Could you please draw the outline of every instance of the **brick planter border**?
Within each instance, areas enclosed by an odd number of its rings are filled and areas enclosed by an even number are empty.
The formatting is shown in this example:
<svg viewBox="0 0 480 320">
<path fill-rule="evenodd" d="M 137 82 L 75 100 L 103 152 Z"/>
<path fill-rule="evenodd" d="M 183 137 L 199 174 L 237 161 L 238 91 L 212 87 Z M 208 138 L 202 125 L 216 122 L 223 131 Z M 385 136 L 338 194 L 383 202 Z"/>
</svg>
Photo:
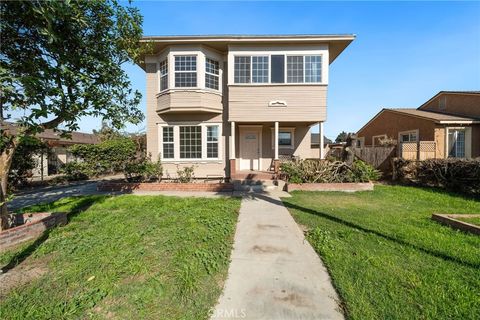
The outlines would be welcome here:
<svg viewBox="0 0 480 320">
<path fill-rule="evenodd" d="M 67 222 L 67 217 L 66 213 L 59 212 L 51 213 L 41 212 L 43 213 L 28 213 L 16 215 L 16 220 L 24 223 L 26 223 L 0 232 L 0 252 L 4 251 L 12 247 L 29 240 L 37 238 L 43 234 L 47 230 L 59 225 L 65 225 Z"/>
<path fill-rule="evenodd" d="M 192 191 L 215 192 L 233 192 L 233 183 L 176 183 L 172 182 L 148 183 L 138 183 L 116 182 L 99 182 L 96 187 L 100 191 L 116 191 L 129 192 L 137 190 L 140 191 Z"/>
<path fill-rule="evenodd" d="M 304 191 L 334 191 L 349 192 L 366 191 L 370 191 L 374 190 L 374 184 L 370 182 L 365 183 L 308 183 L 298 184 L 286 183 L 286 191 L 290 192 L 295 190 Z"/>
<path fill-rule="evenodd" d="M 456 229 L 476 234 L 476 235 L 480 235 L 480 226 L 475 225 L 470 223 L 455 219 L 455 218 L 459 218 L 464 217 L 464 218 L 475 217 L 479 217 L 480 214 L 432 214 L 432 220 L 433 220 Z"/>
</svg>

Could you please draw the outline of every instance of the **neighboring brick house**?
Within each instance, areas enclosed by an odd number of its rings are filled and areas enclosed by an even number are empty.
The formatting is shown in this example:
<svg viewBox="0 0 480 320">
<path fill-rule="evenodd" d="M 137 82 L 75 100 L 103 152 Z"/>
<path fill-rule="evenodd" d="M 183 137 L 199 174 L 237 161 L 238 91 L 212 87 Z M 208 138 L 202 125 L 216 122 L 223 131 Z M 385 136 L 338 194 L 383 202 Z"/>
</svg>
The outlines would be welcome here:
<svg viewBox="0 0 480 320">
<path fill-rule="evenodd" d="M 445 158 L 449 157 L 468 158 L 480 157 L 480 91 L 442 91 L 416 109 L 383 109 L 357 132 L 357 146 L 378 146 L 381 139 L 387 137 L 397 140 L 400 148 L 402 143 L 421 142 L 434 142 L 435 149 L 434 158 Z"/>
<path fill-rule="evenodd" d="M 253 171 L 275 171 L 281 159 L 294 156 L 299 158 L 324 157 L 324 148 L 312 148 L 310 128 L 319 124 L 320 140 L 317 144 L 323 146 L 323 124 L 326 119 L 327 105 L 327 90 L 329 82 L 329 66 L 354 39 L 353 35 L 220 35 L 216 36 L 160 36 L 144 37 L 142 42 L 152 46 L 153 52 L 146 56 L 141 66 L 146 72 L 147 136 L 147 151 L 155 158 L 161 158 L 166 177 L 175 177 L 178 168 L 195 165 L 195 176 L 199 178 L 213 176 L 228 177 Z"/>
</svg>

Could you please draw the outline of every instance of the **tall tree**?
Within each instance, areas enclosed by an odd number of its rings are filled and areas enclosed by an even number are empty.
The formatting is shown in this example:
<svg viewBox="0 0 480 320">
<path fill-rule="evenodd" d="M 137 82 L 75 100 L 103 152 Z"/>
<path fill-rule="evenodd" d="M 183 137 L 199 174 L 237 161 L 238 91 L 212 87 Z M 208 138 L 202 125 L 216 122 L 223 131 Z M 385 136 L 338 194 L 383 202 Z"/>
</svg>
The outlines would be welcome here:
<svg viewBox="0 0 480 320">
<path fill-rule="evenodd" d="M 347 132 L 343 131 L 339 133 L 335 140 L 336 143 L 345 142 L 346 142 L 348 136 Z"/>
<path fill-rule="evenodd" d="M 120 128 L 127 122 L 137 123 L 144 118 L 138 107 L 141 96 L 139 92 L 132 89 L 130 81 L 121 66 L 125 63 L 135 61 L 140 55 L 139 41 L 142 34 L 142 17 L 137 8 L 128 5 L 122 6 L 115 0 L 72 0 L 40 1 L 0 1 L 0 35 L 1 39 L 0 66 L 1 95 L 0 93 L 1 120 L 0 163 L 2 228 L 8 227 L 6 219 L 7 211 L 5 201 L 8 174 L 14 153 L 22 136 L 31 136 L 48 129 L 60 130 L 63 135 L 79 128 L 78 122 L 81 117 L 88 116 L 101 117 L 116 128 Z M 13 112 L 17 118 L 16 125 L 18 133 L 14 135 L 5 128 L 4 121 L 11 118 Z"/>
</svg>

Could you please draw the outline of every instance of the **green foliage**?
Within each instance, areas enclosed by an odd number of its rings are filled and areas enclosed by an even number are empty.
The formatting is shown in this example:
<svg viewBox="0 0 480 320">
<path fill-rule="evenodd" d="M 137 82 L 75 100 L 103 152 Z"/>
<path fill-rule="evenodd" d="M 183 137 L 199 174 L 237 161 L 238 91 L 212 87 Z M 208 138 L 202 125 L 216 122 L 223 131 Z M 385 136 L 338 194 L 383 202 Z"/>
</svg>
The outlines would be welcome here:
<svg viewBox="0 0 480 320">
<path fill-rule="evenodd" d="M 344 162 L 339 161 L 319 160 L 308 159 L 306 160 L 290 161 L 282 163 L 280 167 L 283 174 L 285 174 L 290 183 L 321 183 L 344 182 L 365 182 L 378 180 L 381 176 L 379 171 L 375 169 L 370 165 L 359 160 L 355 161 L 351 166 Z"/>
<path fill-rule="evenodd" d="M 116 128 L 122 128 L 126 122 L 138 123 L 144 117 L 138 106 L 142 95 L 137 91 L 133 91 L 126 72 L 122 68 L 122 64 L 136 60 L 140 54 L 139 41 L 142 35 L 142 17 L 137 9 L 128 4 L 120 4 L 115 0 L 83 1 L 45 1 L 33 0 L 29 1 L 0 1 L 2 52 L 0 60 L 1 101 L 3 116 L 8 118 L 9 112 L 16 109 L 21 116 L 20 121 L 30 135 L 48 128 L 55 129 L 61 124 L 66 131 L 77 130 L 79 117 L 89 116 L 100 117 L 112 124 Z"/>
<path fill-rule="evenodd" d="M 71 212 L 69 224 L 51 231 L 47 241 L 43 242 L 24 263 L 48 268 L 48 272 L 37 280 L 17 288 L 0 299 L 0 319 L 78 319 L 90 318 L 99 319 L 109 318 L 120 319 L 183 319 L 188 320 L 207 319 L 209 309 L 214 307 L 222 290 L 222 284 L 226 277 L 240 200 L 234 199 L 177 198 L 178 197 L 124 195 L 115 197 L 96 196 L 64 198 L 53 203 L 40 205 L 24 209 L 30 212 L 56 211 Z M 18 254 L 0 254 L 0 261 L 5 264 L 19 255 Z"/>
<path fill-rule="evenodd" d="M 346 142 L 349 134 L 347 132 L 343 131 L 339 133 L 335 140 L 336 143 L 345 142 Z"/>
<path fill-rule="evenodd" d="M 188 183 L 193 181 L 194 175 L 195 166 L 194 165 L 187 167 L 183 167 L 183 169 L 179 169 L 181 168 L 177 165 L 177 180 L 181 183 Z"/>
<path fill-rule="evenodd" d="M 23 185 L 27 183 L 28 179 L 32 177 L 32 170 L 37 166 L 37 162 L 40 159 L 35 159 L 35 156 L 39 156 L 42 154 L 48 154 L 49 150 L 48 146 L 37 138 L 26 136 L 21 138 L 14 154 L 8 178 L 9 184 L 9 188 L 14 188 L 17 186 Z"/>
<path fill-rule="evenodd" d="M 88 163 L 84 162 L 73 161 L 65 164 L 59 171 L 64 174 L 66 179 L 69 181 L 87 180 L 90 177 L 94 176 L 96 172 L 93 169 Z"/>
<path fill-rule="evenodd" d="M 69 151 L 76 157 L 82 159 L 82 163 L 87 166 L 91 175 L 98 175 L 124 171 L 126 165 L 136 157 L 136 145 L 130 138 L 115 138 L 117 139 L 107 140 L 95 145 L 75 145 L 69 148 Z"/>
<path fill-rule="evenodd" d="M 480 237 L 453 229 L 431 220 L 431 213 L 480 213 L 480 203 L 478 199 L 464 197 L 436 189 L 412 187 L 376 185 L 374 191 L 352 193 L 334 192 L 293 192 L 292 197 L 282 199 L 297 222 L 308 229 L 307 238 L 324 262 L 339 294 L 349 319 L 480 319 L 480 301 L 478 297 L 480 286 Z"/>
<path fill-rule="evenodd" d="M 145 158 L 140 160 L 127 163 L 124 170 L 125 177 L 127 181 L 136 182 L 143 182 L 147 181 L 161 180 L 163 173 L 163 168 L 160 160 L 153 162 L 148 158 Z"/>
</svg>

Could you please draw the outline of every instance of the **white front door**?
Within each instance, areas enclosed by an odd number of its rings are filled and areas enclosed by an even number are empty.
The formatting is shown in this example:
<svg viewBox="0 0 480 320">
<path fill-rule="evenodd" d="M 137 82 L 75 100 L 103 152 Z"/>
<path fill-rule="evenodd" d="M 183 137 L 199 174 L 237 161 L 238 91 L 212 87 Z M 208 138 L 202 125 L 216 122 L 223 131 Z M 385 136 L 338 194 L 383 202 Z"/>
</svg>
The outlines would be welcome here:
<svg viewBox="0 0 480 320">
<path fill-rule="evenodd" d="M 260 150 L 261 128 L 240 128 L 240 170 L 260 170 Z"/>
</svg>

